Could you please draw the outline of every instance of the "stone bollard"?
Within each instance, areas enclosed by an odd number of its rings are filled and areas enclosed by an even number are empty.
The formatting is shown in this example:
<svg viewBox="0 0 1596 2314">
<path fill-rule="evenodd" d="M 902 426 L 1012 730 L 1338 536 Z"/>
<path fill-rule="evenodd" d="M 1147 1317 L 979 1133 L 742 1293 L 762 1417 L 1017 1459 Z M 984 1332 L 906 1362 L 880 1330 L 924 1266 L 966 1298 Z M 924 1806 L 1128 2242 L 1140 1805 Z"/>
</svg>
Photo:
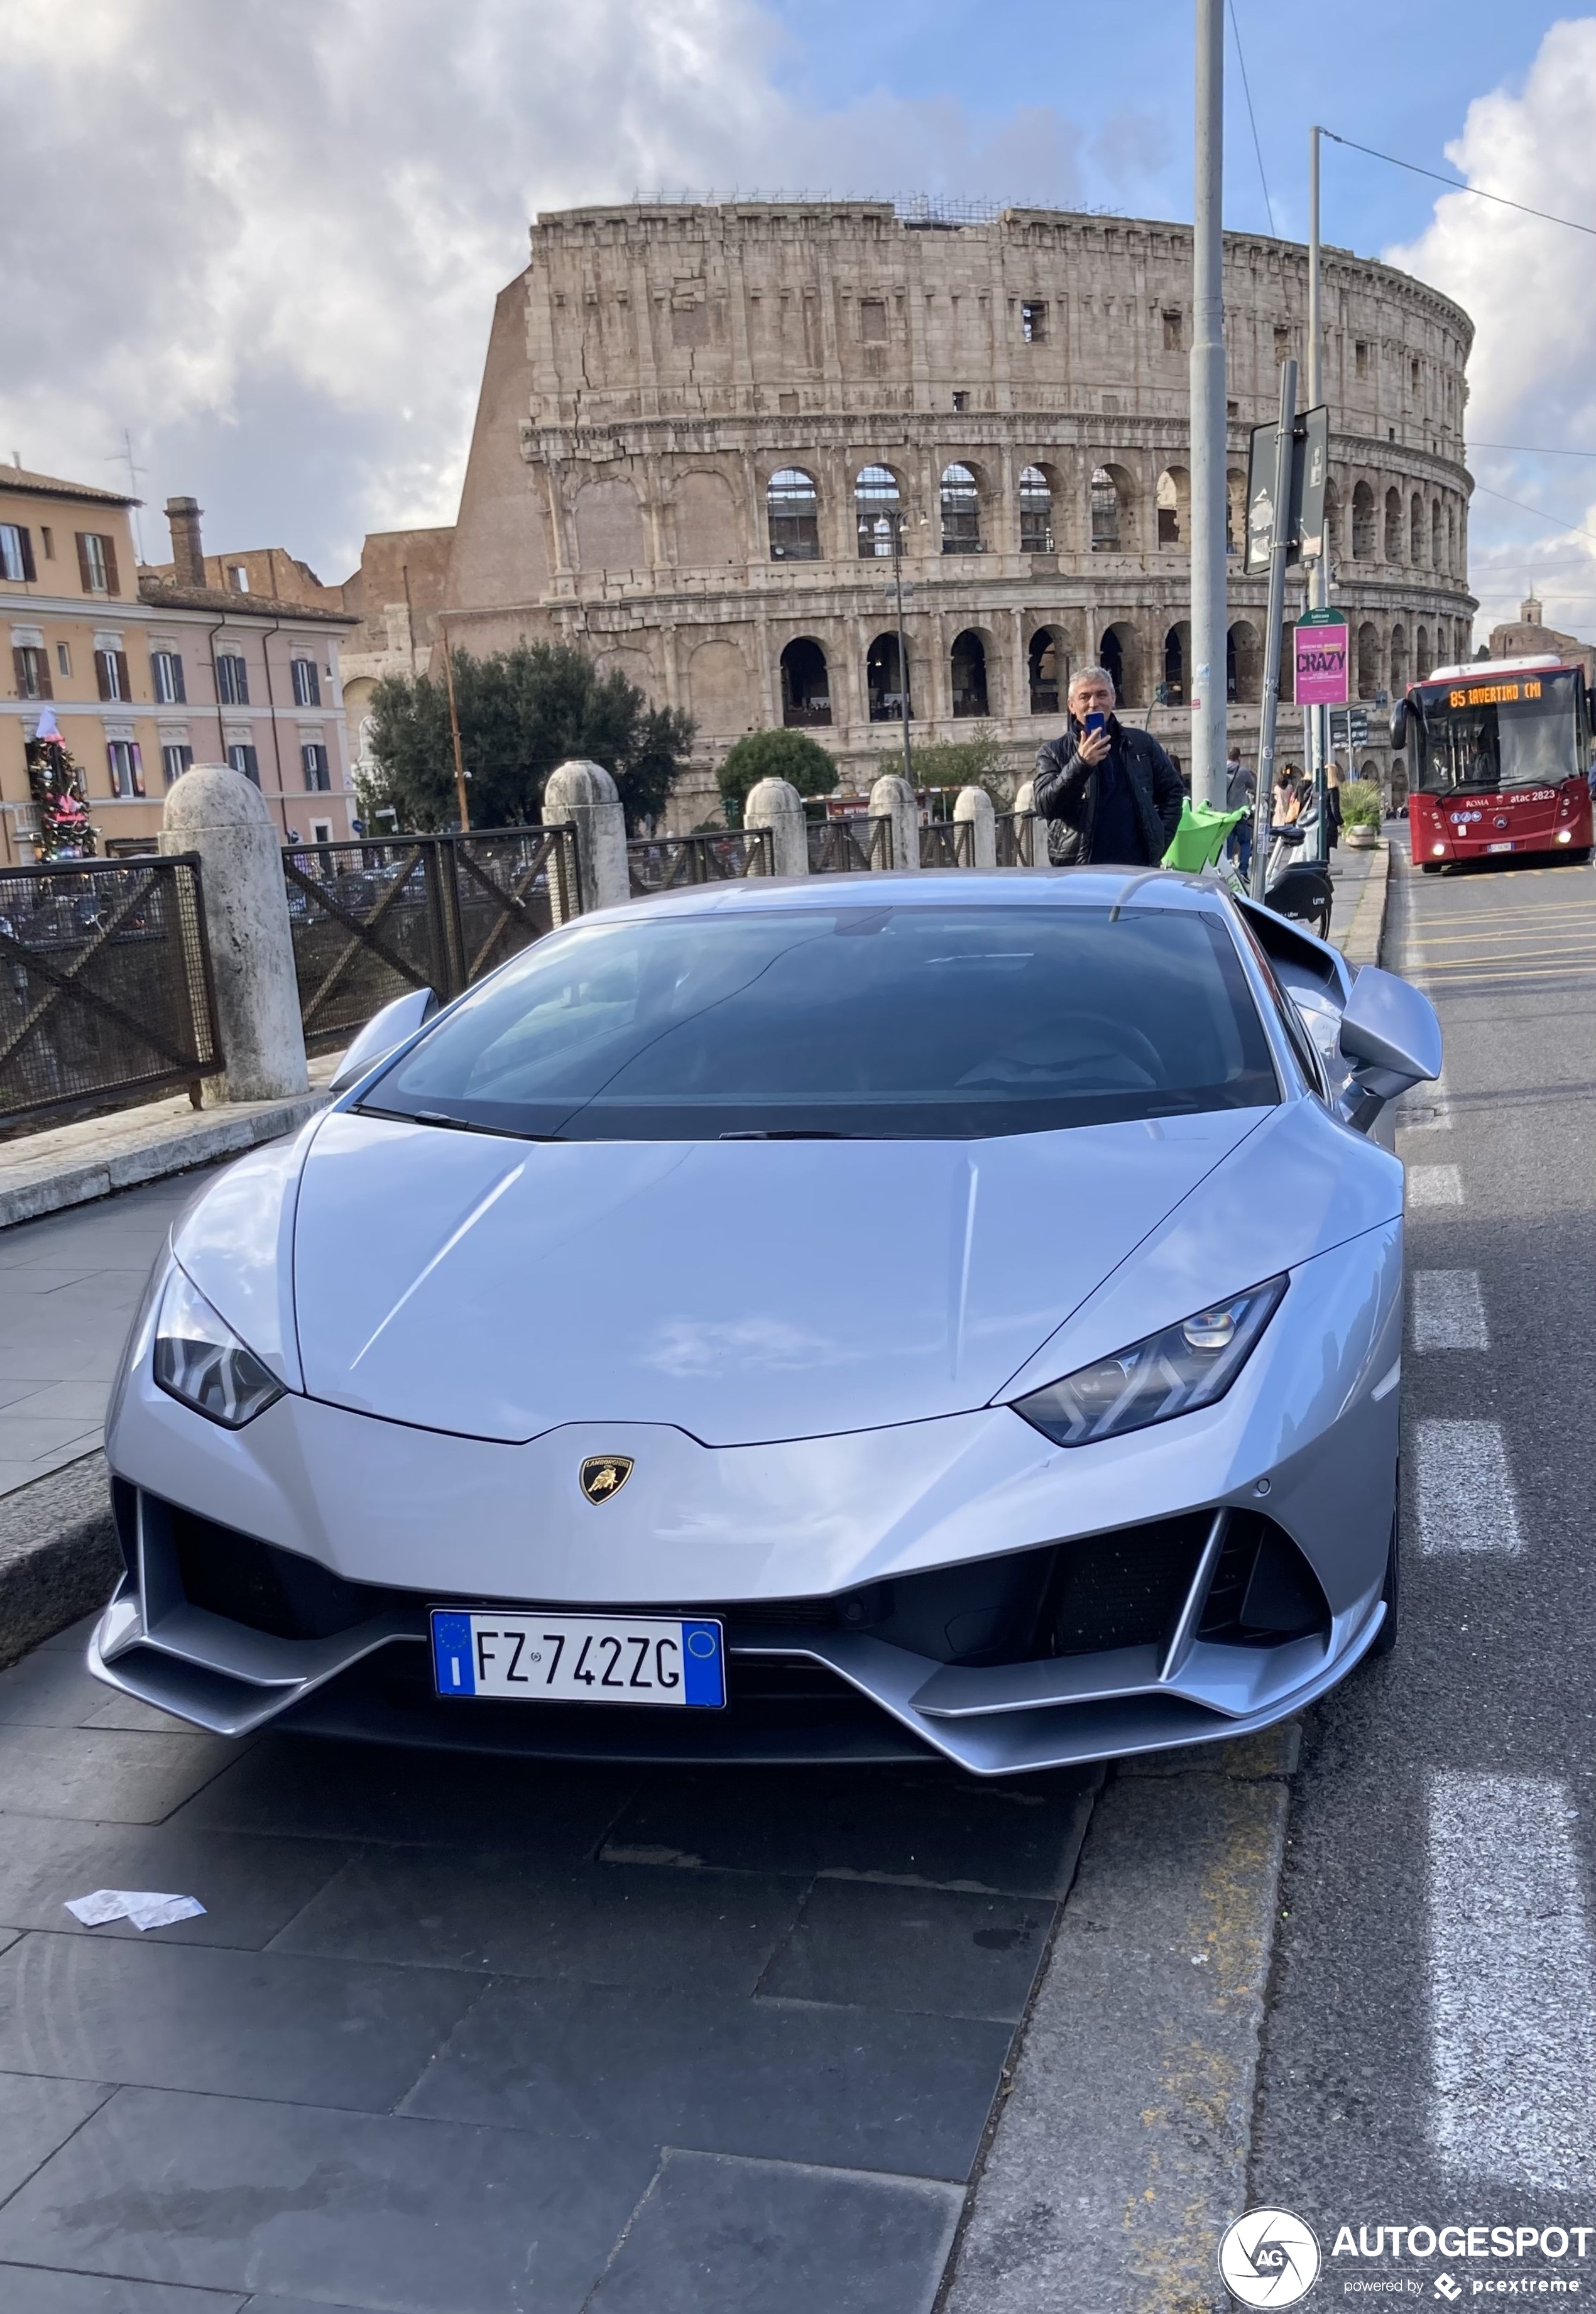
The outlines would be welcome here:
<svg viewBox="0 0 1596 2314">
<path fill-rule="evenodd" d="M 802 799 L 795 787 L 778 777 L 766 777 L 755 782 L 749 791 L 744 806 L 744 825 L 750 828 L 769 828 L 772 834 L 772 871 L 776 877 L 807 876 L 809 869 L 807 834 Z"/>
<path fill-rule="evenodd" d="M 542 814 L 544 825 L 574 824 L 577 833 L 581 909 L 586 912 L 625 902 L 630 895 L 624 817 L 615 783 L 608 771 L 595 762 L 576 759 L 560 764 L 549 776 L 543 795 Z"/>
<path fill-rule="evenodd" d="M 918 806 L 914 791 L 902 775 L 884 774 L 874 782 L 869 792 L 869 811 L 872 818 L 887 817 L 891 822 L 892 863 L 895 870 L 919 870 L 921 866 Z"/>
<path fill-rule="evenodd" d="M 1036 813 L 1034 799 L 1034 781 L 1028 779 L 1019 783 L 1015 792 L 1013 811 L 1017 820 L 1027 817 L 1030 821 L 1030 865 L 1045 868 L 1050 865 L 1046 836 L 1046 821 Z"/>
<path fill-rule="evenodd" d="M 969 823 L 972 827 L 970 865 L 976 870 L 991 870 L 996 868 L 995 812 L 991 798 L 983 789 L 971 785 L 960 789 L 955 802 L 953 817 L 956 824 Z"/>
<path fill-rule="evenodd" d="M 225 1074 L 202 1079 L 203 1106 L 285 1098 L 306 1091 L 308 1077 L 280 841 L 261 793 L 242 774 L 224 764 L 200 764 L 185 771 L 167 794 L 158 850 L 164 854 L 193 852 L 198 856 Z"/>
</svg>

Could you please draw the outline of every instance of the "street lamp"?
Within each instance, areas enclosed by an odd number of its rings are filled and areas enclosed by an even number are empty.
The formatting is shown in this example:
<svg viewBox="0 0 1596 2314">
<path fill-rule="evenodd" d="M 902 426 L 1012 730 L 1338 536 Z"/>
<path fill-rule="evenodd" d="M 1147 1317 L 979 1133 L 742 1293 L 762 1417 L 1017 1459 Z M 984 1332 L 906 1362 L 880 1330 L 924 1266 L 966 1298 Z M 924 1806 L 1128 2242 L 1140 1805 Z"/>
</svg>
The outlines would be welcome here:
<svg viewBox="0 0 1596 2314">
<path fill-rule="evenodd" d="M 905 778 L 912 790 L 914 785 L 909 726 L 910 712 L 908 671 L 904 620 L 904 601 L 902 567 L 902 510 L 895 510 L 890 514 L 884 511 L 877 517 L 873 526 L 878 553 L 889 543 L 893 561 L 896 628 L 899 654 L 900 708 Z"/>
</svg>

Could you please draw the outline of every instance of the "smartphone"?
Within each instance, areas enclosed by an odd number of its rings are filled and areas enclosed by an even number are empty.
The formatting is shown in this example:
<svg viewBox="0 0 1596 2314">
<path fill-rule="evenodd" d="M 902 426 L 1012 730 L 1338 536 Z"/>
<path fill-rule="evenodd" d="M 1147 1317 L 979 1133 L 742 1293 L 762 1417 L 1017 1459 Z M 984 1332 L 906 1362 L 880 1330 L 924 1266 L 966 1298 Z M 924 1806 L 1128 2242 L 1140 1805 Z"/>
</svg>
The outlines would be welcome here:
<svg viewBox="0 0 1596 2314">
<path fill-rule="evenodd" d="M 1084 731 L 1089 735 L 1103 730 L 1106 727 L 1107 718 L 1102 712 L 1089 712 L 1084 720 Z"/>
</svg>

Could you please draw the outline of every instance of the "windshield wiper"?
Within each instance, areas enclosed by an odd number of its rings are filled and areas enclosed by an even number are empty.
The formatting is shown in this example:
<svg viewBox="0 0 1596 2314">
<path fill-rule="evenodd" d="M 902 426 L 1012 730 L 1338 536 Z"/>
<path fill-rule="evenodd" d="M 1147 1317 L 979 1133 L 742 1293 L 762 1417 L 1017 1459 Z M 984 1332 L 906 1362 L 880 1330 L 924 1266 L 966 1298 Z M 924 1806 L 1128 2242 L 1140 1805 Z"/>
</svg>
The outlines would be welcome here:
<svg viewBox="0 0 1596 2314">
<path fill-rule="evenodd" d="M 721 1142 L 736 1141 L 848 1140 L 901 1136 L 877 1136 L 822 1128 L 762 1128 L 723 1132 L 718 1137 Z"/>
<path fill-rule="evenodd" d="M 540 1143 L 554 1143 L 564 1136 L 526 1132 L 507 1126 L 483 1125 L 441 1111 L 398 1111 L 362 1102 L 357 1112 L 403 1122 L 417 1123 L 438 1128 L 498 1137 L 508 1137 Z"/>
</svg>

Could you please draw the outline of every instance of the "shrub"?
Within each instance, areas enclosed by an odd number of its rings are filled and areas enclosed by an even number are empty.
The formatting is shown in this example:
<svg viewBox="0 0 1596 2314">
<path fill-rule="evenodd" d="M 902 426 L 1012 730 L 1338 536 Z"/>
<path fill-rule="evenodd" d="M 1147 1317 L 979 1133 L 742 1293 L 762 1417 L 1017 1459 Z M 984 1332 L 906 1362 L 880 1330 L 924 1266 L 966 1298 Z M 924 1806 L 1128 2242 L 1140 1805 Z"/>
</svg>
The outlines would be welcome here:
<svg viewBox="0 0 1596 2314">
<path fill-rule="evenodd" d="M 916 788 L 955 790 L 970 785 L 983 788 L 999 808 L 1008 808 L 1015 782 L 1011 766 L 990 732 L 979 726 L 968 740 L 911 743 Z M 901 774 L 904 766 L 901 748 L 896 754 L 881 757 L 877 774 Z"/>
<path fill-rule="evenodd" d="M 1381 801 L 1380 790 L 1372 782 L 1354 781 L 1342 783 L 1340 792 L 1343 824 L 1346 826 L 1369 826 L 1378 829 L 1381 823 Z"/>
<path fill-rule="evenodd" d="M 838 785 L 837 765 L 832 756 L 804 730 L 782 728 L 752 731 L 733 744 L 717 772 L 717 781 L 725 808 L 727 826 L 740 825 L 743 807 L 751 788 L 762 779 L 770 777 L 786 780 L 802 796 L 829 795 Z"/>
</svg>

